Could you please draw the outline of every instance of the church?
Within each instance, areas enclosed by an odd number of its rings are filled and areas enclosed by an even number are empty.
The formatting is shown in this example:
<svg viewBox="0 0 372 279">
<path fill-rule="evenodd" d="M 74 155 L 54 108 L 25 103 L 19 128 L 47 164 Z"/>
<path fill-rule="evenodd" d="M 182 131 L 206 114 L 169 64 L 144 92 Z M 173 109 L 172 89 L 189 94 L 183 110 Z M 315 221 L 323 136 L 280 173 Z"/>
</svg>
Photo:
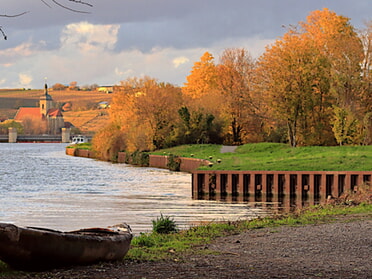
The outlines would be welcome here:
<svg viewBox="0 0 372 279">
<path fill-rule="evenodd" d="M 63 127 L 65 127 L 65 123 L 61 109 L 55 108 L 53 106 L 53 101 L 52 97 L 48 92 L 48 87 L 46 83 L 44 93 L 39 100 L 39 107 L 20 107 L 16 114 L 14 119 L 19 122 L 23 122 L 27 119 L 44 122 L 46 127 L 46 133 L 53 135 L 60 134 Z"/>
</svg>

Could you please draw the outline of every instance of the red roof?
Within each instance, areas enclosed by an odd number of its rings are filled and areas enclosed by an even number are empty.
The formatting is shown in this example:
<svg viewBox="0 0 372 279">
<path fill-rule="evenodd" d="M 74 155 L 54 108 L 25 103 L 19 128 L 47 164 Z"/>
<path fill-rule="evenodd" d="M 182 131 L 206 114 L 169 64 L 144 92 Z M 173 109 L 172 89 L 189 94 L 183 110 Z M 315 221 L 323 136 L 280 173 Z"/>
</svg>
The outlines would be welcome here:
<svg viewBox="0 0 372 279">
<path fill-rule="evenodd" d="M 40 109 L 39 107 L 31 108 L 24 107 L 20 107 L 14 119 L 17 120 L 22 120 L 26 118 L 42 118 L 41 114 L 40 113 Z"/>
<path fill-rule="evenodd" d="M 47 113 L 48 116 L 51 117 L 62 117 L 63 115 L 62 116 L 62 111 L 61 109 L 53 108 L 51 109 L 49 109 Z"/>
</svg>

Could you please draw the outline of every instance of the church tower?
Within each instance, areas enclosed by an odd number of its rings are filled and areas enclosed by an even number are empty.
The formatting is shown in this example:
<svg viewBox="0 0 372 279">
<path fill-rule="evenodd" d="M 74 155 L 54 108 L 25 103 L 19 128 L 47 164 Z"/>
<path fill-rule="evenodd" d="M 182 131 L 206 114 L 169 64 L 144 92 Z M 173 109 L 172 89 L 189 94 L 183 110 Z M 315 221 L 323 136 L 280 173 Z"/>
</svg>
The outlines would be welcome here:
<svg viewBox="0 0 372 279">
<path fill-rule="evenodd" d="M 44 96 L 40 97 L 39 105 L 40 103 L 40 114 L 45 117 L 47 116 L 47 111 L 53 107 L 53 101 L 51 95 L 48 94 L 48 87 L 46 83 L 45 84 Z"/>
</svg>

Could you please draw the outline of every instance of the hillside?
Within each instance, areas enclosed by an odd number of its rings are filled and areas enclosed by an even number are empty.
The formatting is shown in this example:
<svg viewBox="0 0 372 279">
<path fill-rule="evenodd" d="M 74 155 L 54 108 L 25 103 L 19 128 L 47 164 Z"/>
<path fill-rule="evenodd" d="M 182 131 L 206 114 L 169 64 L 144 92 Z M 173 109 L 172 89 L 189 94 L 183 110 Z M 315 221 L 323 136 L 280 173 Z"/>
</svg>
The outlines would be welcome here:
<svg viewBox="0 0 372 279">
<path fill-rule="evenodd" d="M 53 98 L 56 107 L 62 107 L 63 104 L 67 103 L 71 103 L 71 111 L 63 112 L 65 121 L 70 122 L 84 133 L 93 133 L 104 126 L 105 126 L 109 119 L 107 110 L 97 109 L 97 104 L 100 102 L 105 101 L 110 103 L 112 99 L 112 94 L 108 94 L 96 91 L 73 91 L 69 90 L 55 91 L 49 89 L 49 93 Z M 15 115 L 19 107 L 31 107 L 38 106 L 39 97 L 43 95 L 44 89 L 38 90 L 0 90 L 0 119 L 14 118 Z"/>
</svg>

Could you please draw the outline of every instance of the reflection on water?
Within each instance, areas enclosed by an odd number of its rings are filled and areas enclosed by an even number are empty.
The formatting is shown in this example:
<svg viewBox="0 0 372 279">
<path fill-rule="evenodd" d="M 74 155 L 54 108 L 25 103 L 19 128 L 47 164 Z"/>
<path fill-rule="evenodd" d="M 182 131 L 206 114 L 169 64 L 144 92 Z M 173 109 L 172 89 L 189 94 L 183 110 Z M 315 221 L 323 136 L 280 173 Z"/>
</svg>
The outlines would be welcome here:
<svg viewBox="0 0 372 279">
<path fill-rule="evenodd" d="M 285 195 L 278 196 L 268 195 L 263 195 L 259 195 L 241 196 L 230 196 L 222 195 L 206 196 L 202 196 L 196 197 L 200 200 L 204 199 L 209 200 L 218 201 L 228 203 L 246 203 L 251 205 L 252 207 L 264 209 L 269 211 L 272 213 L 292 212 L 296 209 L 301 209 L 307 207 L 326 203 L 326 199 L 321 199 L 318 197 L 310 197 L 306 196 L 302 197 Z"/>
<path fill-rule="evenodd" d="M 183 228 L 202 222 L 228 220 L 249 219 L 270 214 L 272 209 L 263 202 L 258 204 L 252 201 L 236 202 L 212 200 L 191 200 L 191 175 L 150 168 L 137 168 L 122 164 L 115 164 L 65 155 L 65 144 L 37 144 L 19 143 L 15 144 L 1 143 L 0 148 L 0 222 L 11 222 L 20 225 L 49 227 L 61 230 L 70 230 L 83 227 L 102 226 L 108 226 L 124 221 L 131 225 L 135 232 L 150 231 L 152 225 L 151 221 L 163 214 L 172 217 Z"/>
</svg>

